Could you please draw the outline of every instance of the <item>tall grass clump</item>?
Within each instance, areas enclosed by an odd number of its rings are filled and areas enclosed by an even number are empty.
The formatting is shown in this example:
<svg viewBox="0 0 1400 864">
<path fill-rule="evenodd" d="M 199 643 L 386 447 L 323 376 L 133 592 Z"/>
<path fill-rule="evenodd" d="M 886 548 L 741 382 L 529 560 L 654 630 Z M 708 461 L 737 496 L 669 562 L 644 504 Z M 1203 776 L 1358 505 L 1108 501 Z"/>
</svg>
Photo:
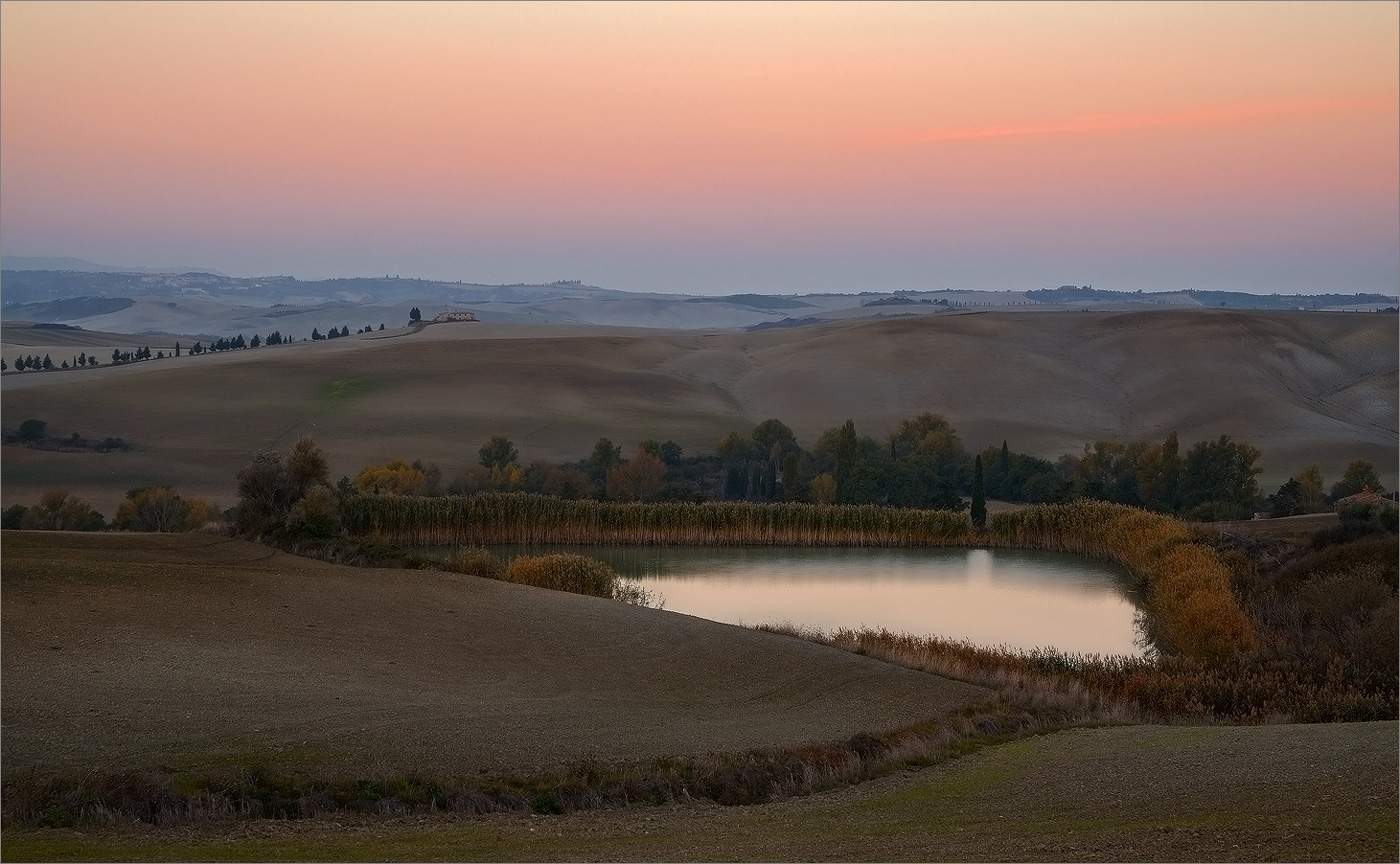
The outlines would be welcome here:
<svg viewBox="0 0 1400 864">
<path fill-rule="evenodd" d="M 609 599 L 613 598 L 617 575 L 606 563 L 589 557 L 571 554 L 552 554 L 540 556 L 520 556 L 511 561 L 504 571 L 504 579 L 509 582 Z"/>
<path fill-rule="evenodd" d="M 505 579 L 506 568 L 502 562 L 488 550 L 481 548 L 463 547 L 441 560 L 443 569 L 462 574 L 499 580 Z"/>
<path fill-rule="evenodd" d="M 438 561 L 436 566 L 451 572 L 604 598 L 610 598 L 626 604 L 664 610 L 665 600 L 642 586 L 621 579 L 606 563 L 589 557 L 571 554 L 555 554 L 540 556 L 522 556 L 514 559 L 507 565 L 485 548 L 464 547 Z"/>
</svg>

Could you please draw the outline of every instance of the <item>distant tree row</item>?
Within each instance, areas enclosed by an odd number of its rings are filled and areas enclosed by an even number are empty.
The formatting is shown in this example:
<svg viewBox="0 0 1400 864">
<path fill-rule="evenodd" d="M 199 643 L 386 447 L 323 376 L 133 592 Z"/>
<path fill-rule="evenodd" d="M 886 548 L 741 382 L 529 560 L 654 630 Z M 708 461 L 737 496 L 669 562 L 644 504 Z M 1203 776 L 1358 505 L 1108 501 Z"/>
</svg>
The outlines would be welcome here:
<svg viewBox="0 0 1400 864">
<path fill-rule="evenodd" d="M 313 328 L 311 336 L 312 341 L 318 341 L 343 337 L 351 335 L 347 325 L 343 325 L 339 328 L 331 328 L 326 335 L 321 334 L 317 328 Z M 374 328 L 367 324 L 366 326 L 356 331 L 356 335 L 373 332 Z M 385 325 L 381 323 L 378 330 L 386 330 Z"/>
<path fill-rule="evenodd" d="M 119 349 L 113 349 L 111 365 L 118 365 L 152 359 L 151 351 L 149 347 L 144 347 L 133 351 L 122 351 Z M 157 354 L 158 359 L 163 359 L 165 355 L 162 351 Z"/>
<path fill-rule="evenodd" d="M 189 350 L 190 355 L 198 355 L 210 352 L 218 352 L 258 347 L 263 343 L 259 334 L 255 334 L 247 341 L 241 333 L 236 336 L 232 338 L 222 337 L 205 346 L 201 341 L 197 341 Z M 267 340 L 268 345 L 280 344 L 282 340 L 280 332 L 274 331 Z M 175 356 L 179 356 L 180 345 L 177 341 Z"/>
<path fill-rule="evenodd" d="M 121 365 L 146 360 L 180 356 L 186 350 L 192 355 L 285 344 L 295 341 L 275 330 L 264 339 L 256 333 L 248 340 L 241 334 L 231 338 L 222 337 L 206 345 L 199 341 L 189 348 L 184 350 L 180 342 L 176 342 L 173 351 L 168 354 L 162 349 L 153 355 L 149 346 L 130 351 L 113 349 L 110 365 Z M 48 353 L 41 358 L 33 355 L 22 355 L 16 358 L 13 367 L 16 371 L 44 371 L 58 369 L 97 367 L 103 365 L 96 356 L 88 356 L 85 352 L 55 365 Z M 330 329 L 327 335 L 321 335 L 318 329 L 314 329 L 310 338 L 314 341 L 351 335 L 347 325 Z M 0 358 L 0 371 L 8 371 L 11 365 Z M 373 326 L 367 325 L 356 334 L 373 332 Z M 382 322 L 377 329 L 386 330 Z"/>
<path fill-rule="evenodd" d="M 85 501 L 59 489 L 46 491 L 35 506 L 15 504 L 0 512 L 0 526 L 6 529 L 92 531 L 114 530 L 149 532 L 185 532 L 198 530 L 210 522 L 224 519 L 224 514 L 218 508 L 199 499 L 182 497 L 168 484 L 130 489 L 110 523 Z"/>
</svg>

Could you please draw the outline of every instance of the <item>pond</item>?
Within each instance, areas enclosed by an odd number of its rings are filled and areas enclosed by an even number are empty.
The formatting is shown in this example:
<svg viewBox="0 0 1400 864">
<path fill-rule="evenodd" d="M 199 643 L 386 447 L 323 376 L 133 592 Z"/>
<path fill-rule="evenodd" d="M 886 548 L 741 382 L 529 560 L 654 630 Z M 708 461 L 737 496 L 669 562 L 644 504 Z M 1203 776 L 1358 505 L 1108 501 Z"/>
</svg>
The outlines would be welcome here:
<svg viewBox="0 0 1400 864">
<path fill-rule="evenodd" d="M 1123 568 L 1078 556 L 1026 550 L 726 547 L 559 547 L 529 550 L 531 555 L 563 550 L 602 559 L 624 578 L 645 588 L 673 611 L 731 624 L 787 623 L 824 629 L 871 627 L 1023 649 L 1052 647 L 1066 652 L 1141 655 L 1138 606 Z M 505 558 L 524 550 L 496 550 Z"/>
</svg>

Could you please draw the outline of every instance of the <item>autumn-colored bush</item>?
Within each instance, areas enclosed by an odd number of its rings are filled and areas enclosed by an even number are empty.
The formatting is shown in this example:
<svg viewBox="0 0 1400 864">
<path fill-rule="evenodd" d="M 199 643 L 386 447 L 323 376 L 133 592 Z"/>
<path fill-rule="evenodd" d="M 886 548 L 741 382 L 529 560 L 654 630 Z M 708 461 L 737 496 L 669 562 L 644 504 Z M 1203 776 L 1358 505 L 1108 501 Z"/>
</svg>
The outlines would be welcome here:
<svg viewBox="0 0 1400 864">
<path fill-rule="evenodd" d="M 364 495 L 381 495 L 410 496 L 425 495 L 429 490 L 429 478 L 426 472 L 401 459 L 395 459 L 383 465 L 370 466 L 360 471 L 353 481 L 355 490 Z"/>
<path fill-rule="evenodd" d="M 443 559 L 442 566 L 449 571 L 485 578 L 498 579 L 505 579 L 505 568 L 502 562 L 485 549 L 465 547 Z"/>
<path fill-rule="evenodd" d="M 339 504 L 333 492 L 327 486 L 312 486 L 292 507 L 287 516 L 285 530 L 289 538 L 314 540 L 334 537 L 341 533 L 342 528 L 339 512 Z"/>
<path fill-rule="evenodd" d="M 584 556 L 571 554 L 552 554 L 541 556 L 524 556 L 516 558 L 506 567 L 504 575 L 505 581 L 537 587 L 611 599 L 617 577 L 613 570 L 604 562 Z"/>
<path fill-rule="evenodd" d="M 168 485 L 130 490 L 126 499 L 119 506 L 113 521 L 116 528 L 128 531 L 176 533 L 198 530 L 217 515 L 216 510 L 202 500 L 195 498 L 184 498 Z"/>
<path fill-rule="evenodd" d="M 7 510 L 7 516 L 14 514 L 19 527 L 29 530 L 62 530 L 93 531 L 105 529 L 106 525 L 104 518 L 84 500 L 68 494 L 65 490 L 53 489 L 42 493 L 39 503 L 32 507 Z"/>
</svg>

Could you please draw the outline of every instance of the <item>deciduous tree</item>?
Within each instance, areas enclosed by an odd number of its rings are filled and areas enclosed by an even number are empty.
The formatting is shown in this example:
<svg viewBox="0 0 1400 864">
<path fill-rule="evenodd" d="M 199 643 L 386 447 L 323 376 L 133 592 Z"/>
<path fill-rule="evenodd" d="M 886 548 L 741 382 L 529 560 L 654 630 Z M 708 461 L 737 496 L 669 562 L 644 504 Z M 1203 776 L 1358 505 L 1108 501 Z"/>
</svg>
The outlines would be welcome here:
<svg viewBox="0 0 1400 864">
<path fill-rule="evenodd" d="M 1254 464 L 1261 454 L 1258 449 L 1247 443 L 1232 441 L 1228 435 L 1222 435 L 1215 441 L 1198 441 L 1186 455 L 1183 466 L 1181 489 L 1183 506 L 1195 519 L 1218 519 L 1241 518 L 1252 512 L 1257 492 L 1257 475 L 1263 470 Z"/>
<path fill-rule="evenodd" d="M 395 459 L 383 465 L 366 467 L 355 478 L 353 482 L 356 490 L 362 494 L 387 495 L 424 495 L 428 488 L 428 479 L 425 473 L 402 459 Z"/>
<path fill-rule="evenodd" d="M 823 505 L 829 505 L 834 502 L 836 493 L 836 484 L 834 476 L 829 473 L 822 473 L 813 479 L 809 485 L 810 492 L 814 502 Z"/>
<path fill-rule="evenodd" d="M 622 459 L 620 446 L 614 445 L 609 438 L 603 437 L 596 441 L 592 452 L 587 462 L 590 479 L 594 482 L 600 484 L 605 483 L 609 470 Z"/>
<path fill-rule="evenodd" d="M 133 489 L 128 492 L 127 499 L 119 505 L 114 521 L 114 526 L 121 530 L 149 532 L 183 532 L 196 530 L 210 520 L 213 511 L 211 507 L 199 499 L 184 499 L 171 487 L 162 485 L 153 487 Z"/>
<path fill-rule="evenodd" d="M 46 421 L 35 419 L 27 419 L 21 422 L 18 431 L 17 436 L 21 441 L 30 442 L 39 441 L 45 437 Z"/>
<path fill-rule="evenodd" d="M 1332 487 L 1331 496 L 1334 500 L 1357 494 L 1366 489 L 1378 494 L 1384 494 L 1386 490 L 1380 481 L 1374 466 L 1367 461 L 1358 459 L 1349 463 L 1341 479 Z"/>
<path fill-rule="evenodd" d="M 105 519 L 85 501 L 70 495 L 64 490 L 55 489 L 44 492 L 38 504 L 25 510 L 21 519 L 21 527 L 31 530 L 65 530 L 88 531 L 102 530 L 105 526 Z"/>
<path fill-rule="evenodd" d="M 1320 466 L 1316 463 L 1311 463 L 1300 470 L 1294 478 L 1298 483 L 1300 502 L 1305 512 L 1316 512 L 1322 508 L 1326 492 L 1324 480 Z"/>
<path fill-rule="evenodd" d="M 507 435 L 501 434 L 495 434 L 478 451 L 480 465 L 488 470 L 496 468 L 500 468 L 517 463 L 518 459 L 518 451 Z"/>
</svg>

